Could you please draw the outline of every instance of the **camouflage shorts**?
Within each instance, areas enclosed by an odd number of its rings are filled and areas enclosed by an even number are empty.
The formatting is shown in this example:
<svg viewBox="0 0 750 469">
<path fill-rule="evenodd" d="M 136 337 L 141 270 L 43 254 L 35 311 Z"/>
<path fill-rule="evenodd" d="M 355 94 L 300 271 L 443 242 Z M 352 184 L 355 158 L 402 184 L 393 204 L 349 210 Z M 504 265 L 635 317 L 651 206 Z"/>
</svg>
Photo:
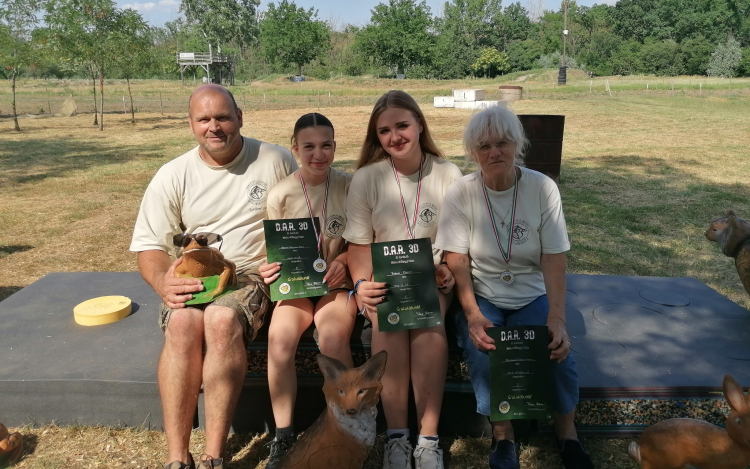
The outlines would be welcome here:
<svg viewBox="0 0 750 469">
<path fill-rule="evenodd" d="M 243 328 L 244 339 L 247 344 L 256 337 L 258 330 L 262 327 L 264 315 L 269 310 L 270 299 L 268 286 L 264 283 L 262 277 L 256 273 L 251 272 L 238 276 L 240 288 L 229 293 L 209 303 L 198 305 L 190 305 L 189 308 L 204 310 L 211 305 L 221 306 L 231 308 L 237 313 L 237 317 Z M 160 312 L 159 325 L 162 331 L 166 330 L 171 315 L 174 310 L 162 303 Z"/>
</svg>

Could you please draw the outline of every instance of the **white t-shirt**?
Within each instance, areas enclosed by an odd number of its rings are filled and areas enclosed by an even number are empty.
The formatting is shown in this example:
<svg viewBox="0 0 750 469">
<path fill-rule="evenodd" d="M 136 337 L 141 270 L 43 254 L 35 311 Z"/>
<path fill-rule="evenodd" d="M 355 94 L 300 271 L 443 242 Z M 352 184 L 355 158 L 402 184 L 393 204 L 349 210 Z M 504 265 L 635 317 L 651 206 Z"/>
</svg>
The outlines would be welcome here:
<svg viewBox="0 0 750 469">
<path fill-rule="evenodd" d="M 438 221 L 444 197 L 450 185 L 463 175 L 457 166 L 441 158 L 427 154 L 423 167 L 422 181 L 416 223 L 414 223 L 414 212 L 419 180 L 419 171 L 409 176 L 399 175 L 401 188 L 400 192 L 389 158 L 380 161 L 361 168 L 355 172 L 347 200 L 347 210 L 348 222 L 343 237 L 352 243 L 363 244 L 410 239 L 401 204 L 401 192 L 403 197 L 409 224 L 413 228 L 415 238 L 429 238 L 434 243 L 438 228 Z M 434 263 L 439 263 L 442 252 L 433 246 Z"/>
<path fill-rule="evenodd" d="M 497 243 L 482 189 L 483 183 L 480 172 L 472 173 L 456 181 L 445 196 L 435 248 L 470 255 L 474 292 L 501 308 L 518 310 L 546 292 L 541 267 L 541 254 L 556 254 L 568 251 L 570 247 L 559 191 L 553 180 L 543 174 L 523 167 L 519 181 L 515 220 L 512 231 L 512 246 L 510 263 L 506 264 Z M 507 212 L 513 201 L 513 188 L 503 191 L 493 191 L 488 188 L 487 192 L 496 220 L 499 237 L 503 247 L 507 252 L 508 234 L 507 229 L 512 215 Z M 508 269 L 515 277 L 512 285 L 505 285 L 499 281 L 500 274 Z M 500 227 L 503 216 L 507 224 L 504 229 Z"/>
<path fill-rule="evenodd" d="M 161 167 L 148 186 L 142 201 L 130 247 L 130 251 L 162 250 L 174 257 L 180 256 L 180 249 L 173 245 L 173 236 L 180 233 L 210 232 L 219 234 L 224 238 L 220 251 L 236 264 L 239 275 L 262 263 L 266 254 L 262 220 L 266 218 L 266 204 L 268 191 L 278 182 L 297 169 L 297 163 L 287 149 L 244 137 L 241 153 L 230 163 L 224 166 L 210 166 L 200 158 L 197 147 Z"/>
<path fill-rule="evenodd" d="M 343 251 L 345 241 L 342 235 L 347 224 L 346 211 L 346 200 L 352 178 L 351 174 L 333 169 L 331 169 L 325 220 L 321 220 L 324 235 L 322 244 L 326 262 L 330 266 L 332 261 Z M 287 177 L 271 189 L 268 196 L 268 219 L 306 218 L 310 216 L 306 200 L 299 178 L 299 171 Z M 314 216 L 320 217 L 323 207 L 326 189 L 326 182 L 312 188 L 308 183 L 306 186 Z M 352 285 L 351 280 L 347 278 L 341 285 L 331 285 L 330 289 L 343 288 L 351 289 Z"/>
</svg>

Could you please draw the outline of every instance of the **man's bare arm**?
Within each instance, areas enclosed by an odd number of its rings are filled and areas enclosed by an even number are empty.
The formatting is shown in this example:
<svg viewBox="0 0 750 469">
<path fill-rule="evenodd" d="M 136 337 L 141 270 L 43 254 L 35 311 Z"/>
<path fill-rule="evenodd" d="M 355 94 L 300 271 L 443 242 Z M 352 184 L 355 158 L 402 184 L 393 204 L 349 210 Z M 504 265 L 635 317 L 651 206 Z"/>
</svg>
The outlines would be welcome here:
<svg viewBox="0 0 750 469">
<path fill-rule="evenodd" d="M 138 253 L 137 259 L 140 273 L 144 279 L 154 290 L 168 307 L 174 309 L 185 308 L 185 302 L 192 299 L 192 293 L 204 290 L 200 279 L 184 278 L 178 278 L 174 276 L 175 267 L 183 261 L 181 257 L 172 263 L 168 254 L 160 250 L 146 250 Z"/>
</svg>

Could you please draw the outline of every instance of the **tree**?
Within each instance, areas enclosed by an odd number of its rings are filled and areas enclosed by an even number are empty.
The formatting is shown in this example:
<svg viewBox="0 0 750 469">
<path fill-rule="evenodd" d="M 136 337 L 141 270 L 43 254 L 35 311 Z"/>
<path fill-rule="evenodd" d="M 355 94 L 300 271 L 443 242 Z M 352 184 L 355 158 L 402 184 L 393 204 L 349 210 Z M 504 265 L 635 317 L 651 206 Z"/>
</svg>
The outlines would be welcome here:
<svg viewBox="0 0 750 469">
<path fill-rule="evenodd" d="M 529 70 L 535 67 L 535 63 L 542 53 L 542 49 L 538 41 L 531 39 L 527 39 L 523 41 L 513 41 L 508 46 L 507 52 L 509 56 L 510 66 L 510 70 L 513 71 Z"/>
<path fill-rule="evenodd" d="M 679 44 L 672 40 L 656 41 L 650 38 L 648 39 L 641 50 L 640 57 L 643 68 L 643 72 L 650 74 L 675 76 L 681 74 L 684 70 L 683 57 L 681 53 Z"/>
<path fill-rule="evenodd" d="M 683 56 L 684 55 L 685 73 L 689 75 L 705 75 L 708 64 L 711 58 L 711 54 L 714 48 L 710 41 L 701 35 L 694 38 L 687 39 L 680 44 Z"/>
<path fill-rule="evenodd" d="M 117 45 L 116 58 L 113 65 L 120 75 L 126 78 L 131 108 L 131 122 L 135 124 L 135 119 L 130 79 L 143 70 L 147 68 L 152 59 L 150 52 L 152 42 L 149 28 L 139 13 L 131 9 L 127 9 L 118 13 L 111 41 Z"/>
<path fill-rule="evenodd" d="M 16 97 L 16 79 L 21 67 L 31 65 L 34 60 L 34 49 L 32 45 L 32 33 L 37 22 L 36 12 L 38 8 L 38 2 L 34 0 L 1 0 L 0 5 L 0 59 L 5 68 L 9 72 L 12 84 L 12 108 L 15 131 L 21 131 L 17 118 Z"/>
<path fill-rule="evenodd" d="M 709 76 L 733 77 L 736 75 L 737 69 L 742 59 L 742 51 L 739 42 L 732 36 L 728 36 L 726 43 L 718 45 L 712 55 L 707 68 L 707 72 Z"/>
<path fill-rule="evenodd" d="M 262 47 L 267 60 L 273 63 L 279 63 L 286 68 L 292 64 L 297 67 L 298 75 L 302 75 L 302 67 L 314 60 L 321 54 L 330 49 L 330 35 L 327 25 L 317 19 L 317 11 L 313 7 L 308 10 L 297 7 L 293 1 L 281 0 L 277 6 L 272 2 L 268 4 L 268 9 L 260 25 L 260 34 Z"/>
<path fill-rule="evenodd" d="M 497 76 L 498 74 L 507 72 L 510 67 L 509 56 L 504 52 L 500 52 L 496 49 L 492 48 L 486 48 L 481 51 L 480 56 L 472 66 L 472 68 L 476 74 L 483 74 L 484 76 L 489 78 Z"/>
<path fill-rule="evenodd" d="M 185 16 L 188 23 L 197 25 L 209 44 L 227 44 L 234 42 L 243 50 L 257 39 L 258 33 L 256 10 L 260 0 L 182 0 L 180 10 Z"/>
<path fill-rule="evenodd" d="M 392 68 L 398 73 L 403 73 L 411 66 L 428 64 L 430 60 L 433 38 L 428 32 L 433 23 L 429 8 L 423 0 L 418 3 L 414 0 L 389 0 L 387 4 L 379 4 L 373 9 L 370 23 L 355 34 L 355 46 L 358 52 L 373 59 L 380 64 Z"/>
</svg>

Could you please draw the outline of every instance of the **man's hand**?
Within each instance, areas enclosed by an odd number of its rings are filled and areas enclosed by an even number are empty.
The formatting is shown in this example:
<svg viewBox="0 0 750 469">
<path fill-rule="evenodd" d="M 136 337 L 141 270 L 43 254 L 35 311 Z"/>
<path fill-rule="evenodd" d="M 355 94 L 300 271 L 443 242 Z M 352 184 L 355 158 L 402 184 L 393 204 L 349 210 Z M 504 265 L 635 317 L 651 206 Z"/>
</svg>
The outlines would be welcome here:
<svg viewBox="0 0 750 469">
<path fill-rule="evenodd" d="M 259 274 L 263 279 L 265 284 L 268 285 L 275 281 L 279 277 L 281 268 L 281 262 L 277 262 L 269 264 L 265 260 L 259 267 Z"/>
<path fill-rule="evenodd" d="M 547 326 L 549 330 L 551 341 L 548 347 L 551 350 L 550 359 L 555 360 L 559 363 L 563 361 L 568 356 L 570 349 L 570 341 L 567 333 L 565 321 L 557 317 L 550 317 L 547 322 Z"/>
<path fill-rule="evenodd" d="M 180 278 L 174 276 L 175 269 L 183 261 L 182 256 L 175 261 L 171 265 L 167 272 L 159 279 L 155 289 L 164 302 L 169 308 L 174 309 L 185 308 L 185 302 L 193 298 L 192 293 L 198 292 L 204 289 L 202 282 L 198 279 L 194 278 Z"/>
<path fill-rule="evenodd" d="M 435 265 L 436 280 L 438 289 L 441 293 L 446 294 L 450 292 L 453 288 L 455 284 L 455 281 L 451 271 L 446 265 L 442 264 Z"/>
</svg>

